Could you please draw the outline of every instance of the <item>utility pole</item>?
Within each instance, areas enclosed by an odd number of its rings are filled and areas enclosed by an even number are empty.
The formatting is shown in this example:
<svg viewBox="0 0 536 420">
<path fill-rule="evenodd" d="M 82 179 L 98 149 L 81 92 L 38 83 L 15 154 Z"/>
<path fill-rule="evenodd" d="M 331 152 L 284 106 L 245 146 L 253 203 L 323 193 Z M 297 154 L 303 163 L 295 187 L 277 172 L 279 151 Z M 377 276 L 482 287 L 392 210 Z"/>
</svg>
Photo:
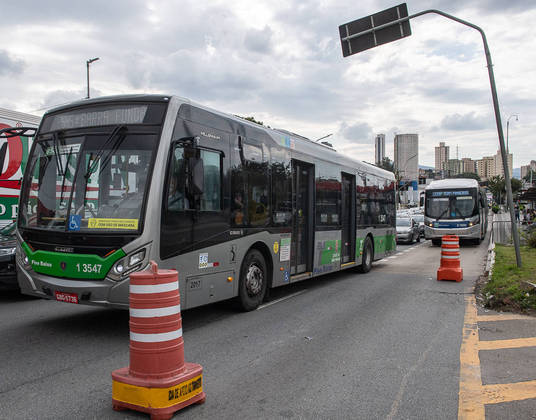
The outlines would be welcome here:
<svg viewBox="0 0 536 420">
<path fill-rule="evenodd" d="M 100 57 L 95 57 L 97 58 L 93 58 L 86 61 L 87 69 L 87 99 L 91 98 L 90 97 L 90 92 L 89 73 L 89 65 L 94 62 L 100 59 L 98 58 Z"/>
</svg>

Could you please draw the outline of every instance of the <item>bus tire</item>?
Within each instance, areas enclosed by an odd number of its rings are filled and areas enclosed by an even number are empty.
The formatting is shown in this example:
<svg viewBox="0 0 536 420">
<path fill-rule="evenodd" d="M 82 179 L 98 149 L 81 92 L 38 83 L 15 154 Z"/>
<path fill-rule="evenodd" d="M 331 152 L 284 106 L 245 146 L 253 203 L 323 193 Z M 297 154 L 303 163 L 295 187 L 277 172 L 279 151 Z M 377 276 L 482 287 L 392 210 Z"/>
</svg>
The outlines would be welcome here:
<svg viewBox="0 0 536 420">
<path fill-rule="evenodd" d="M 247 254 L 243 261 L 240 274 L 238 299 L 241 309 L 245 311 L 251 311 L 256 309 L 262 302 L 266 294 L 268 278 L 267 275 L 268 271 L 264 257 L 258 250 L 252 249 Z"/>
<path fill-rule="evenodd" d="M 441 244 L 441 239 L 432 239 L 432 244 L 435 246 L 440 246 Z"/>
<path fill-rule="evenodd" d="M 372 243 L 369 236 L 366 237 L 363 247 L 362 262 L 362 264 L 358 267 L 358 271 L 362 273 L 366 273 L 370 271 L 372 266 L 373 254 L 373 250 Z"/>
</svg>

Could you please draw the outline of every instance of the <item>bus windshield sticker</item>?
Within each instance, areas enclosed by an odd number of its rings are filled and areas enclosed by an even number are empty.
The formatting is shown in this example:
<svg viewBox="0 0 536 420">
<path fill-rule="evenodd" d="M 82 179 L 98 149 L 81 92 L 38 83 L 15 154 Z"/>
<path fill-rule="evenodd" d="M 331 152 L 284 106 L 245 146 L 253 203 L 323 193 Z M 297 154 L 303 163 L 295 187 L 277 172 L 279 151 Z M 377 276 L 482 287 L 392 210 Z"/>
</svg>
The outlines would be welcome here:
<svg viewBox="0 0 536 420">
<path fill-rule="evenodd" d="M 79 231 L 80 229 L 82 216 L 80 215 L 70 215 L 69 218 L 68 230 L 73 231 Z"/>
<path fill-rule="evenodd" d="M 88 218 L 88 229 L 121 229 L 138 230 L 138 219 L 129 219 L 95 218 Z"/>
<path fill-rule="evenodd" d="M 283 238 L 281 239 L 280 252 L 280 262 L 286 261 L 290 261 L 290 260 L 291 238 Z"/>
</svg>

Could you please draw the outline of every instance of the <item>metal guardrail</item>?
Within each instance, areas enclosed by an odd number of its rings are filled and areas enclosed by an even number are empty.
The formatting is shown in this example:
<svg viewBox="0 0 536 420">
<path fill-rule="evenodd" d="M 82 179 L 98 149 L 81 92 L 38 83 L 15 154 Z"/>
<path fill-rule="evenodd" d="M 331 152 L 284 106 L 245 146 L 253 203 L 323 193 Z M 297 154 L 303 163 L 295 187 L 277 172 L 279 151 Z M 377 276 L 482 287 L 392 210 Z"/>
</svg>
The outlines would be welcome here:
<svg viewBox="0 0 536 420">
<path fill-rule="evenodd" d="M 512 243 L 512 232 L 510 220 L 493 220 L 492 223 L 491 236 L 492 234 L 492 242 L 502 244 L 508 244 Z"/>
<path fill-rule="evenodd" d="M 495 216 L 492 222 L 491 233 L 492 237 L 491 238 L 492 242 L 502 244 L 512 244 L 512 226 L 509 219 L 507 220 L 495 220 Z M 520 239 L 521 243 L 525 242 L 525 233 L 529 233 L 536 225 L 535 223 L 525 223 L 517 222 L 516 225 L 517 230 L 520 235 Z"/>
</svg>

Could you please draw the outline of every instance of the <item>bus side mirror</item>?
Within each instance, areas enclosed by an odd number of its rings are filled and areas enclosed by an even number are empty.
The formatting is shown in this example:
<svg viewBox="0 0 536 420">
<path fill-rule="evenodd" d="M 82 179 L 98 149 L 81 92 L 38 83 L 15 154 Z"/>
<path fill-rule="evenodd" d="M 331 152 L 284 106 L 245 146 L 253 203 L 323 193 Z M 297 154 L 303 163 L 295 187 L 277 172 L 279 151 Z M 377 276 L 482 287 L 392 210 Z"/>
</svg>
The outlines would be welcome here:
<svg viewBox="0 0 536 420">
<path fill-rule="evenodd" d="M 196 195 L 202 195 L 204 190 L 204 165 L 202 159 L 195 158 L 191 158 L 190 161 L 192 177 L 192 185 L 193 189 L 192 193 Z"/>
</svg>

